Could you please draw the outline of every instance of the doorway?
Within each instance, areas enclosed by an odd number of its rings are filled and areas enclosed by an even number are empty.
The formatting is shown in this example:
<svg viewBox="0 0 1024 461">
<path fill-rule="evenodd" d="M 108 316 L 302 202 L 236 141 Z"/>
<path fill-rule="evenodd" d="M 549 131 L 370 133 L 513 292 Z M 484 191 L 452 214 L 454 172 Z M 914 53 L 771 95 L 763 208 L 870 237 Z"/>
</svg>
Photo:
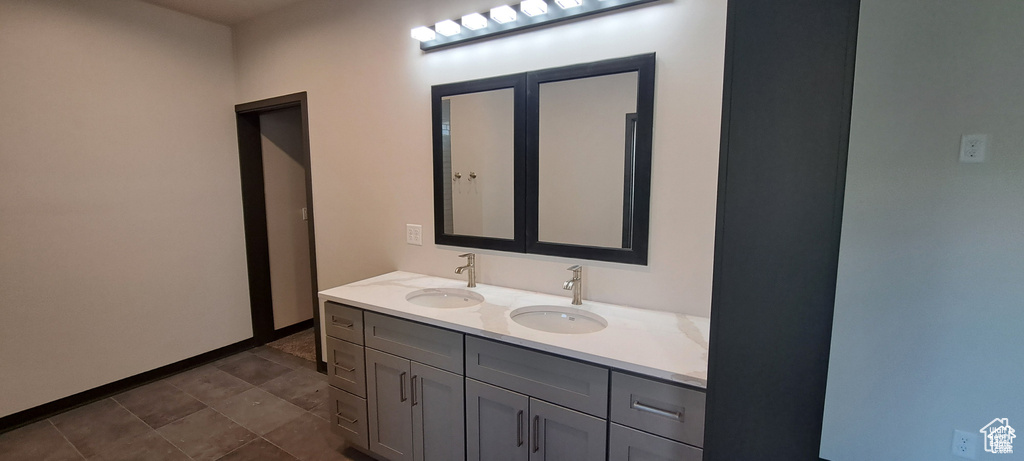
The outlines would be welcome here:
<svg viewBox="0 0 1024 461">
<path fill-rule="evenodd" d="M 302 92 L 238 105 L 235 107 L 238 137 L 250 300 L 254 343 L 260 346 L 312 328 L 312 351 L 318 368 L 323 368 L 321 346 L 319 341 L 320 323 L 318 306 L 314 225 L 312 201 L 306 92 Z"/>
</svg>

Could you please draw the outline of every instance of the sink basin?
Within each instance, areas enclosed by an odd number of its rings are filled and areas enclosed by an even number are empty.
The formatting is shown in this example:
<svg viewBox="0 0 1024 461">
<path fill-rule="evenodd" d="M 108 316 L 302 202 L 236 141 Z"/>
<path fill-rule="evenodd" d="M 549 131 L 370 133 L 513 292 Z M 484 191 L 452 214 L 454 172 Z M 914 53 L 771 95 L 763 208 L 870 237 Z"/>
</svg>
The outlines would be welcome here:
<svg viewBox="0 0 1024 461">
<path fill-rule="evenodd" d="M 451 288 L 431 288 L 418 290 L 408 294 L 405 298 L 411 303 L 426 307 L 439 308 L 460 308 L 471 307 L 479 304 L 484 301 L 484 297 L 479 294 L 468 290 Z"/>
<path fill-rule="evenodd" d="M 519 324 L 532 329 L 548 332 L 566 334 L 581 334 L 597 332 L 604 329 L 607 325 L 607 321 L 600 316 L 580 309 L 562 306 L 539 305 L 519 308 L 510 313 L 512 320 Z"/>
</svg>

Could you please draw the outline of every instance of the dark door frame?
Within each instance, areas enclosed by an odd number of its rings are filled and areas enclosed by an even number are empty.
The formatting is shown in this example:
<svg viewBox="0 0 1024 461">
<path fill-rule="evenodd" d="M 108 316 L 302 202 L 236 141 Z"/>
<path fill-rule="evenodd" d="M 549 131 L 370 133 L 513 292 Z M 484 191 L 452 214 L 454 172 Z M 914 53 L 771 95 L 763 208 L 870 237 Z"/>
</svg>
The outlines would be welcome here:
<svg viewBox="0 0 1024 461">
<path fill-rule="evenodd" d="M 275 110 L 298 107 L 301 115 L 302 141 L 302 157 L 305 164 L 307 223 L 309 246 L 313 321 L 317 367 L 323 371 L 320 335 L 321 324 L 317 294 L 318 290 L 310 159 L 307 101 L 306 93 L 302 92 L 236 105 L 235 109 L 237 125 L 248 276 L 254 343 L 258 346 L 294 332 L 287 328 L 275 332 L 273 322 L 269 252 L 267 230 L 260 120 L 260 115 Z"/>
<path fill-rule="evenodd" d="M 721 148 L 710 337 L 704 460 L 819 460 L 845 184 L 860 0 L 728 0 Z"/>
</svg>

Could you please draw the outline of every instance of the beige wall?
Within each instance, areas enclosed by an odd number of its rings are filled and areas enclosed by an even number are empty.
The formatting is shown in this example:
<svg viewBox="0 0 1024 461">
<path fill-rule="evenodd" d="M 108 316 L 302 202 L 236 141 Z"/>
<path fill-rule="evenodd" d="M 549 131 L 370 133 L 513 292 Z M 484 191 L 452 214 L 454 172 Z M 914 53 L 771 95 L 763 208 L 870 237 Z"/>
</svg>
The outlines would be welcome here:
<svg viewBox="0 0 1024 461">
<path fill-rule="evenodd" d="M 638 73 L 630 72 L 589 78 L 545 83 L 540 85 L 539 130 L 539 146 L 538 237 L 541 242 L 569 243 L 616 248 L 622 248 L 626 114 L 637 112 Z"/>
<path fill-rule="evenodd" d="M 251 337 L 233 108 L 234 95 L 230 29 L 138 2 L 112 1 L 0 0 L 0 235 L 0 412 L 3 416 L 215 349 Z"/>
<path fill-rule="evenodd" d="M 658 52 L 656 90 L 649 267 L 585 261 L 585 298 L 698 315 L 709 315 L 711 291 L 724 54 L 726 2 L 722 0 L 695 0 L 664 2 L 441 51 L 422 53 L 409 35 L 410 28 L 494 6 L 493 2 L 461 0 L 342 2 L 309 1 L 236 27 L 235 40 L 239 102 L 307 90 L 308 94 L 319 286 L 327 288 L 397 269 L 449 277 L 461 260 L 455 256 L 465 249 L 433 246 L 430 93 L 431 85 L 652 52 Z M 478 251 L 479 282 L 561 294 L 567 266 L 578 261 L 561 258 Z M 405 245 L 405 223 L 423 223 L 423 246 Z"/>
<path fill-rule="evenodd" d="M 267 233 L 274 325 L 275 330 L 312 318 L 314 302 L 312 292 L 307 221 L 303 220 L 303 210 L 306 206 L 306 190 L 301 115 L 300 109 L 296 107 L 261 114 L 260 120 L 267 226 Z"/>
<path fill-rule="evenodd" d="M 829 460 L 952 460 L 951 445 L 954 428 L 981 437 L 979 430 L 995 418 L 1007 418 L 1020 436 L 1024 423 L 1022 327 L 1024 323 L 1024 87 L 1021 79 L 1024 74 L 1024 3 L 1016 0 L 864 0 L 860 18 L 847 183 L 821 455 Z M 958 163 L 961 134 L 989 133 L 989 161 L 979 164 Z M 979 437 L 978 459 L 1014 459 L 1014 455 L 982 454 Z M 1016 451 L 1024 449 L 1024 438 L 1017 436 Z"/>
</svg>

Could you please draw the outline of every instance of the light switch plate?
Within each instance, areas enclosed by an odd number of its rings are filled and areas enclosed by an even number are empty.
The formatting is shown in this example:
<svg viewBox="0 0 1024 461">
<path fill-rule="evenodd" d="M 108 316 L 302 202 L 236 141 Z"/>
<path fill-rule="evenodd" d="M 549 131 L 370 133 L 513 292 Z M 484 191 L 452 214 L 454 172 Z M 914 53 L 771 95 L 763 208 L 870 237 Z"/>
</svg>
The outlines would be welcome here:
<svg viewBox="0 0 1024 461">
<path fill-rule="evenodd" d="M 416 245 L 422 245 L 422 226 L 417 224 L 407 224 L 407 244 Z"/>
<path fill-rule="evenodd" d="M 962 135 L 960 155 L 960 162 L 965 163 L 980 163 L 985 161 L 987 148 L 988 135 L 983 134 Z"/>
</svg>

